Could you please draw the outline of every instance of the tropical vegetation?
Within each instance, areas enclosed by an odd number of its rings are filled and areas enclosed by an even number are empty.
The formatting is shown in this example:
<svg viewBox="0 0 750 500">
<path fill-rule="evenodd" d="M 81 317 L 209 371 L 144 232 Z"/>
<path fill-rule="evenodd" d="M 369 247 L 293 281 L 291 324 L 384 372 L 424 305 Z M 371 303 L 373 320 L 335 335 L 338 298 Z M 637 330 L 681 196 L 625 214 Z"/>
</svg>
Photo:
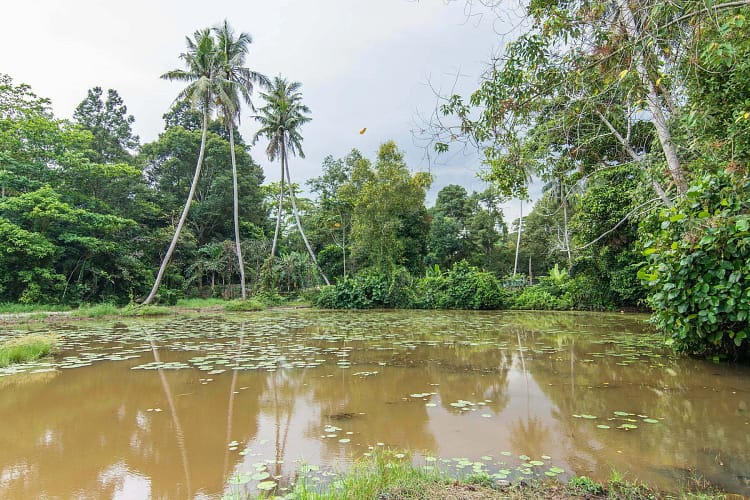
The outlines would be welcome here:
<svg viewBox="0 0 750 500">
<path fill-rule="evenodd" d="M 98 303 L 173 303 L 185 297 L 247 298 L 257 294 L 296 296 L 321 288 L 315 302 L 322 307 L 498 308 L 652 310 L 653 322 L 679 351 L 738 359 L 750 355 L 750 268 L 748 155 L 750 136 L 750 30 L 746 3 L 655 2 L 531 0 L 525 8 L 523 30 L 489 65 L 473 94 L 445 96 L 428 131 L 437 154 L 462 146 L 477 148 L 487 189 L 471 193 L 459 185 L 443 186 L 430 204 L 430 188 L 441 173 L 415 171 L 396 142 L 385 140 L 372 158 L 355 149 L 341 158 L 325 157 L 319 176 L 297 185 L 290 174 L 289 157 L 304 157 L 302 126 L 312 118 L 299 82 L 280 76 L 270 79 L 247 67 L 251 35 L 235 32 L 227 22 L 187 37 L 182 69 L 168 71 L 161 77 L 186 84 L 164 116 L 165 128 L 156 140 L 144 143 L 131 131 L 134 120 L 116 89 L 91 88 L 69 121 L 54 117 L 49 101 L 6 75 L 0 77 L 0 271 L 0 302 L 62 306 Z M 514 199 L 527 202 L 532 179 L 544 184 L 542 196 L 518 219 L 506 220 L 500 205 Z M 266 185 L 254 143 L 266 139 L 265 161 L 279 162 L 280 182 Z M 244 106 L 260 129 L 247 143 L 237 129 Z"/>
</svg>

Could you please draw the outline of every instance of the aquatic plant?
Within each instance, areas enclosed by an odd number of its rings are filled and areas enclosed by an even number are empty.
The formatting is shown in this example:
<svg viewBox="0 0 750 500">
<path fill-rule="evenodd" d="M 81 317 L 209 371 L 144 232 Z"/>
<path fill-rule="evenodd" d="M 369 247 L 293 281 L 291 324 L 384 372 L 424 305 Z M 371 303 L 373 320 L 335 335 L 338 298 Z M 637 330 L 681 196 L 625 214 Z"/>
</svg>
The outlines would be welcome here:
<svg viewBox="0 0 750 500">
<path fill-rule="evenodd" d="M 0 369 L 13 364 L 23 363 L 40 359 L 52 353 L 58 338 L 54 335 L 46 335 L 30 334 L 19 337 L 17 337 L 0 344 Z"/>
</svg>

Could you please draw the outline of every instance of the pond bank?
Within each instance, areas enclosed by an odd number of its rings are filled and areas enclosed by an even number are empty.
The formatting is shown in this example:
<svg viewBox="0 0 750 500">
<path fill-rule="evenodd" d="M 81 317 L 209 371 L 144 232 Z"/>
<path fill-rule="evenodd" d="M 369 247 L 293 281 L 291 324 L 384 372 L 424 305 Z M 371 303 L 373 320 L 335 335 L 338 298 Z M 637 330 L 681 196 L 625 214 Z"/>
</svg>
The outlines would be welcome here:
<svg viewBox="0 0 750 500">
<path fill-rule="evenodd" d="M 255 301 L 247 300 L 249 307 L 242 307 L 241 301 L 231 301 L 216 299 L 206 299 L 204 300 L 190 300 L 171 306 L 133 305 L 119 307 L 109 304 L 103 304 L 65 311 L 39 309 L 33 311 L 0 313 L 0 326 L 25 324 L 30 323 L 56 324 L 95 319 L 102 319 L 144 317 L 173 316 L 195 314 L 218 314 L 224 312 L 252 312 L 266 310 L 294 310 L 311 308 L 307 302 L 296 302 L 280 305 L 268 305 Z"/>
<path fill-rule="evenodd" d="M 557 500 L 580 499 L 618 499 L 719 498 L 733 499 L 745 497 L 720 492 L 714 489 L 707 483 L 699 479 L 685 485 L 686 490 L 675 493 L 662 492 L 636 481 L 627 481 L 614 471 L 610 480 L 602 484 L 584 476 L 572 477 L 567 484 L 551 478 L 514 481 L 497 480 L 486 474 L 475 474 L 457 479 L 432 467 L 418 466 L 395 459 L 389 452 L 375 454 L 354 464 L 350 470 L 340 476 L 323 489 L 308 489 L 304 474 L 292 492 L 283 497 L 298 500 L 326 500 L 356 498 L 369 498 L 387 500 L 435 499 L 454 500 L 485 500 L 494 499 L 529 500 L 542 498 Z"/>
</svg>

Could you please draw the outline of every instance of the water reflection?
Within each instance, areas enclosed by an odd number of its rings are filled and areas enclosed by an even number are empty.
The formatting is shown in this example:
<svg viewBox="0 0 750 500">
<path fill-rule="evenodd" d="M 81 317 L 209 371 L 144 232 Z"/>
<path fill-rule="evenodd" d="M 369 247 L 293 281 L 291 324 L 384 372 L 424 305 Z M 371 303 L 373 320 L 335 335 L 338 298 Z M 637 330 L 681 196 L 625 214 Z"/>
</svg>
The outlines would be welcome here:
<svg viewBox="0 0 750 500">
<path fill-rule="evenodd" d="M 185 318 L 66 329 L 58 371 L 0 377 L 0 415 L 5 431 L 0 434 L 0 498 L 30 498 L 49 496 L 189 498 L 220 495 L 237 474 L 264 471 L 282 486 L 293 480 L 301 462 L 329 466 L 345 464 L 378 444 L 446 457 L 493 457 L 489 470 L 501 460 L 518 466 L 518 455 L 551 456 L 552 463 L 574 473 L 606 478 L 613 468 L 666 488 L 674 488 L 694 471 L 732 492 L 748 494 L 750 374 L 747 369 L 674 358 L 657 348 L 659 342 L 645 330 L 639 318 L 618 315 L 433 312 L 312 313 L 289 312 L 226 318 Z M 255 488 L 256 480 L 241 487 Z"/>
</svg>

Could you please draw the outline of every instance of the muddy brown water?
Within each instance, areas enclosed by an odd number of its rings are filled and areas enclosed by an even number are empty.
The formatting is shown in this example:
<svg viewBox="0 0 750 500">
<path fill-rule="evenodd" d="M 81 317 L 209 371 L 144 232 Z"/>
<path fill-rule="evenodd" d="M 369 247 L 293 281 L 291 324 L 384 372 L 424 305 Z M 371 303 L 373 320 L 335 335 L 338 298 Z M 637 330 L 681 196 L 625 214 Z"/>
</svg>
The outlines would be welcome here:
<svg viewBox="0 0 750 500">
<path fill-rule="evenodd" d="M 647 329 L 644 316 L 572 313 L 378 311 L 372 312 L 285 311 L 228 316 L 199 316 L 43 327 L 61 335 L 61 352 L 53 362 L 0 370 L 0 498 L 215 498 L 239 496 L 276 486 L 273 492 L 282 496 L 303 471 L 310 485 L 326 483 L 358 457 L 380 448 L 409 452 L 403 459 L 461 475 L 481 471 L 499 478 L 587 475 L 603 481 L 614 471 L 670 491 L 684 488 L 696 475 L 729 492 L 750 495 L 750 369 L 676 357 L 660 347 L 663 341 Z M 18 328 L 0 333 L 2 339 L 20 333 Z"/>
</svg>

